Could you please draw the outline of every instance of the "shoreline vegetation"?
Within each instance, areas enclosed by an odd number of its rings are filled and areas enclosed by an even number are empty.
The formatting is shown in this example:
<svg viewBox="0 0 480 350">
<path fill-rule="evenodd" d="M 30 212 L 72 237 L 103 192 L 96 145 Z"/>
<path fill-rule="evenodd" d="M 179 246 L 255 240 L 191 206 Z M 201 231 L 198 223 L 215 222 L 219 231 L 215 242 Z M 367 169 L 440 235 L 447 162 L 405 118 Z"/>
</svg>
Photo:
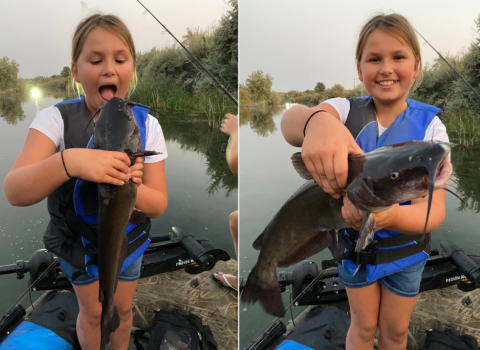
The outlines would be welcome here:
<svg viewBox="0 0 480 350">
<path fill-rule="evenodd" d="M 138 83 L 135 90 L 126 98 L 149 106 L 156 110 L 165 111 L 191 112 L 203 119 L 207 119 L 211 127 L 218 127 L 226 113 L 238 114 L 237 107 L 198 65 L 179 44 L 175 43 L 170 46 L 137 53 L 137 69 Z M 187 34 L 182 37 L 182 43 L 202 64 L 235 98 L 238 94 L 238 0 L 229 0 L 227 10 L 221 18 L 218 25 L 205 29 L 196 28 L 187 30 Z M 23 79 L 18 77 L 19 63 L 4 56 L 0 61 L 0 115 L 5 118 L 5 111 L 1 106 L 2 100 L 16 98 L 27 98 L 33 88 L 50 93 L 64 92 L 67 99 L 77 98 L 69 66 L 63 67 L 60 74 L 48 77 L 38 76 L 32 79 Z M 9 105 L 17 105 L 14 101 L 10 101 Z M 16 114 L 7 110 L 7 114 Z"/>
<path fill-rule="evenodd" d="M 480 140 L 480 101 L 458 76 L 447 65 L 442 59 L 436 58 L 433 64 L 427 63 L 424 67 L 424 75 L 423 82 L 417 90 L 410 93 L 408 97 L 441 108 L 444 112 L 444 122 L 449 133 L 453 134 L 462 145 L 470 145 Z M 271 117 L 271 113 L 265 113 L 266 110 L 277 108 L 287 103 L 297 103 L 314 106 L 330 98 L 341 97 L 345 98 L 367 96 L 368 94 L 361 83 L 349 90 L 338 84 L 328 88 L 321 82 L 317 83 L 313 90 L 299 91 L 278 92 L 271 90 L 274 78 L 261 70 L 257 70 L 249 75 L 244 84 L 240 84 L 240 105 L 245 111 L 252 110 L 246 113 L 246 120 L 243 116 L 244 110 L 241 114 L 241 124 L 257 115 L 256 124 L 259 124 L 258 116 L 265 115 Z M 455 68 L 476 91 L 480 93 L 480 14 L 475 21 L 477 35 L 467 50 L 455 55 L 448 53 L 443 55 L 448 62 Z M 272 132 L 273 121 L 265 120 L 264 126 L 269 125 L 264 132 L 268 131 Z"/>
</svg>

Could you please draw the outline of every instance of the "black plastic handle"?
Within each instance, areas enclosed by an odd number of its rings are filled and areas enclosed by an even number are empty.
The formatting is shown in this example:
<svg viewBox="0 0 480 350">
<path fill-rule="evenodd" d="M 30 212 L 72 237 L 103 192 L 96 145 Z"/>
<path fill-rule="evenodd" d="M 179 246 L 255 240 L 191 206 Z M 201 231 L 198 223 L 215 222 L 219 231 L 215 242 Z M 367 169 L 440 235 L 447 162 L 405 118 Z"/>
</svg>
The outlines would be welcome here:
<svg viewBox="0 0 480 350">
<path fill-rule="evenodd" d="M 473 285 L 473 289 L 479 288 L 480 284 L 480 265 L 474 261 L 460 248 L 454 244 L 450 242 L 442 241 L 440 244 L 441 248 L 450 256 L 451 261 L 459 270 L 463 275 L 468 278 Z"/>
</svg>

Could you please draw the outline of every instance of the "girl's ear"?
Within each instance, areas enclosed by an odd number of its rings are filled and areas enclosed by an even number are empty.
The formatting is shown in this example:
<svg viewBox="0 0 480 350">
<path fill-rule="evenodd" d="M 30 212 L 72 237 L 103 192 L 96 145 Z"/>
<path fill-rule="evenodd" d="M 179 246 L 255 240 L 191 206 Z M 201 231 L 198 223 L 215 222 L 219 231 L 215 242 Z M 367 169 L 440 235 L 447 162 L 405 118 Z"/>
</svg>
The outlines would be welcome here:
<svg viewBox="0 0 480 350">
<path fill-rule="evenodd" d="M 75 62 L 72 62 L 71 65 L 71 69 L 72 77 L 73 77 L 75 82 L 80 83 L 80 81 L 78 77 L 78 69 Z"/>
<path fill-rule="evenodd" d="M 362 71 L 360 67 L 360 65 L 357 61 L 357 70 L 359 78 L 359 80 L 363 82 L 363 76 Z"/>
<path fill-rule="evenodd" d="M 415 63 L 413 75 L 413 78 L 416 78 L 418 75 L 419 69 L 419 65 L 421 64 L 420 60 L 417 59 Z"/>
</svg>

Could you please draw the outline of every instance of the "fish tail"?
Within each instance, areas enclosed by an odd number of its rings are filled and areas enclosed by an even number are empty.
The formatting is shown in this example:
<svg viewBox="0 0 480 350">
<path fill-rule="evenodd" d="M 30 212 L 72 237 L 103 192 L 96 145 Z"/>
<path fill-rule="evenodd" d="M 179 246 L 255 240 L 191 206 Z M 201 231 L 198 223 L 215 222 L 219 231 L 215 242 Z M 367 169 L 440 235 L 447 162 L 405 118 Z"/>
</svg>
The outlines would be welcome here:
<svg viewBox="0 0 480 350">
<path fill-rule="evenodd" d="M 274 273 L 274 278 L 268 279 L 274 282 L 270 283 L 264 279 L 260 278 L 259 273 L 260 269 L 255 266 L 249 276 L 241 298 L 242 302 L 247 303 L 259 301 L 266 312 L 277 317 L 283 317 L 285 314 L 283 303 L 281 297 L 280 290 L 277 278 Z"/>
<path fill-rule="evenodd" d="M 110 334 L 116 330 L 119 327 L 120 321 L 119 315 L 117 310 L 115 304 L 113 304 L 111 315 L 107 315 L 109 307 L 108 305 L 102 305 L 101 328 L 101 341 L 100 350 L 104 350 L 109 341 Z"/>
</svg>

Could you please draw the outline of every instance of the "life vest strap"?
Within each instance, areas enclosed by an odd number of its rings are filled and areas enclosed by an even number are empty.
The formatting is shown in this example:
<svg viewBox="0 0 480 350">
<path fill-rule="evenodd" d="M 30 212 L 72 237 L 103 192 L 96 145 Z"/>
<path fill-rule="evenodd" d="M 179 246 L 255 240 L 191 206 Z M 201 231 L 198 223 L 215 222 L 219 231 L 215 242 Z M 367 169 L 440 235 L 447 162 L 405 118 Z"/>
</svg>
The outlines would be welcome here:
<svg viewBox="0 0 480 350">
<path fill-rule="evenodd" d="M 345 235 L 352 244 L 345 248 L 348 250 L 333 259 L 322 261 L 322 269 L 333 267 L 342 262 L 342 260 L 351 260 L 357 265 L 376 265 L 388 263 L 402 259 L 428 249 L 430 241 L 430 233 L 428 233 L 417 235 L 409 235 L 403 234 L 379 240 L 366 247 L 366 249 L 374 249 L 392 247 L 416 241 L 419 243 L 391 250 L 379 250 L 355 252 L 356 242 L 356 238 L 352 237 L 350 230 L 349 235 Z"/>
</svg>

